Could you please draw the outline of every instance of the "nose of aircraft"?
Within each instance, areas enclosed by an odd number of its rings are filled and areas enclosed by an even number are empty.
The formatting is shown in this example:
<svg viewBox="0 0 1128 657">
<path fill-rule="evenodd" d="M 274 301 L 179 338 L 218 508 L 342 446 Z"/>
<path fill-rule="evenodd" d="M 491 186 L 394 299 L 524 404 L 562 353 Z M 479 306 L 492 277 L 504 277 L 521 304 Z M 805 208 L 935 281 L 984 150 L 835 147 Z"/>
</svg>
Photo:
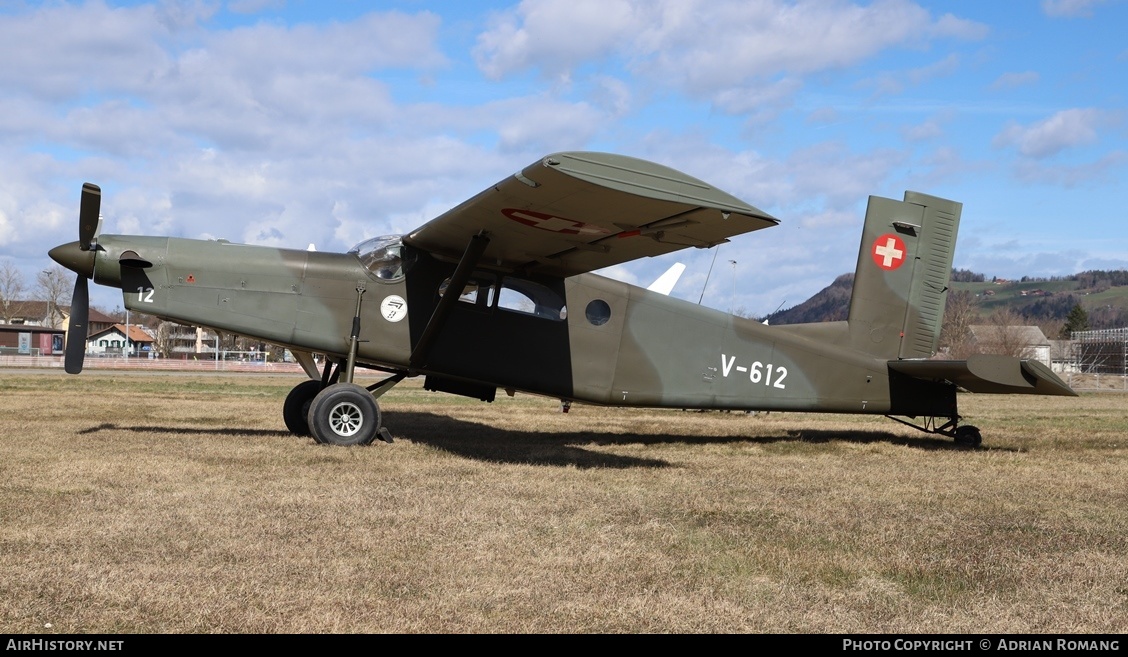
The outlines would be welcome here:
<svg viewBox="0 0 1128 657">
<path fill-rule="evenodd" d="M 72 271 L 86 278 L 92 278 L 95 264 L 95 253 L 94 249 L 82 250 L 79 240 L 60 245 L 50 250 L 49 255 L 54 261 Z"/>
</svg>

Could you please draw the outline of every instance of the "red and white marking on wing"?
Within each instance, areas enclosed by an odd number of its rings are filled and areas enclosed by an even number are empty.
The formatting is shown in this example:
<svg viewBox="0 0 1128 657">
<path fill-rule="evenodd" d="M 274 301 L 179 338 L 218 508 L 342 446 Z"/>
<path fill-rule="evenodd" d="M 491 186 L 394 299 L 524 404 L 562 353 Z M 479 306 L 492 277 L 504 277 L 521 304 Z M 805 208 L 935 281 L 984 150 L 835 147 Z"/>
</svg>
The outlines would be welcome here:
<svg viewBox="0 0 1128 657">
<path fill-rule="evenodd" d="M 540 229 L 563 234 L 592 236 L 597 235 L 610 235 L 611 231 L 598 226 L 529 210 L 506 208 L 501 211 L 507 218 L 522 224 Z"/>
</svg>

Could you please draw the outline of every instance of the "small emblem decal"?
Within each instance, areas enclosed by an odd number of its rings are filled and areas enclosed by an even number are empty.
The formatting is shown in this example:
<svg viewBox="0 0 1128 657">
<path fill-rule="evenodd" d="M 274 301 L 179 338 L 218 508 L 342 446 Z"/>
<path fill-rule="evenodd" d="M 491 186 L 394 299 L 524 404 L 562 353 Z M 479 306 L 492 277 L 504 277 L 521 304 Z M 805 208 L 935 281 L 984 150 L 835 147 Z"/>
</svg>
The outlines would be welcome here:
<svg viewBox="0 0 1128 657">
<path fill-rule="evenodd" d="M 898 236 L 887 233 L 876 239 L 870 251 L 875 262 L 881 269 L 889 271 L 895 270 L 903 264 L 906 258 L 907 250 L 904 243 Z"/>
<path fill-rule="evenodd" d="M 381 315 L 388 321 L 393 323 L 398 322 L 407 316 L 407 305 L 404 299 L 397 295 L 389 295 L 382 300 L 381 305 Z"/>
<path fill-rule="evenodd" d="M 609 235 L 612 231 L 593 225 L 534 211 L 511 208 L 506 208 L 501 211 L 507 218 L 522 224 L 540 229 L 563 234 L 592 236 L 599 235 Z"/>
</svg>

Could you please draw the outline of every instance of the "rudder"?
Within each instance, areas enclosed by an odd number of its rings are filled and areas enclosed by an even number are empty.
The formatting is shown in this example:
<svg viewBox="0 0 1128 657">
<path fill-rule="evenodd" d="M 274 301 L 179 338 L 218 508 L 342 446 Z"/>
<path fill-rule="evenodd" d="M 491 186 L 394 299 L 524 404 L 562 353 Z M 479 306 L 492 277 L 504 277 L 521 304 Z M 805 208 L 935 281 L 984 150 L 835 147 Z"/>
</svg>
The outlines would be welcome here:
<svg viewBox="0 0 1128 657">
<path fill-rule="evenodd" d="M 903 201 L 870 196 L 859 253 L 848 319 L 850 342 L 853 347 L 882 358 L 927 358 L 936 351 L 944 310 L 962 204 L 908 190 Z"/>
</svg>

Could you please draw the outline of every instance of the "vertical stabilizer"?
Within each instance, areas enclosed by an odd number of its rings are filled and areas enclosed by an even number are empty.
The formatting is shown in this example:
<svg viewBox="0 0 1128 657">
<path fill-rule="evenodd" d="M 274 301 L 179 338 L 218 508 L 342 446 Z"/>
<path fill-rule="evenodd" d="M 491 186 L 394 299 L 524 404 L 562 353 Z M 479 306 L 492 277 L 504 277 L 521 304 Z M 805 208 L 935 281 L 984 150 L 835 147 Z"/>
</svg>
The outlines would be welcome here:
<svg viewBox="0 0 1128 657">
<path fill-rule="evenodd" d="M 848 320 L 851 345 L 858 349 L 885 358 L 928 358 L 936 349 L 943 315 L 962 204 L 914 192 L 906 192 L 903 201 L 870 196 L 860 248 Z"/>
</svg>

